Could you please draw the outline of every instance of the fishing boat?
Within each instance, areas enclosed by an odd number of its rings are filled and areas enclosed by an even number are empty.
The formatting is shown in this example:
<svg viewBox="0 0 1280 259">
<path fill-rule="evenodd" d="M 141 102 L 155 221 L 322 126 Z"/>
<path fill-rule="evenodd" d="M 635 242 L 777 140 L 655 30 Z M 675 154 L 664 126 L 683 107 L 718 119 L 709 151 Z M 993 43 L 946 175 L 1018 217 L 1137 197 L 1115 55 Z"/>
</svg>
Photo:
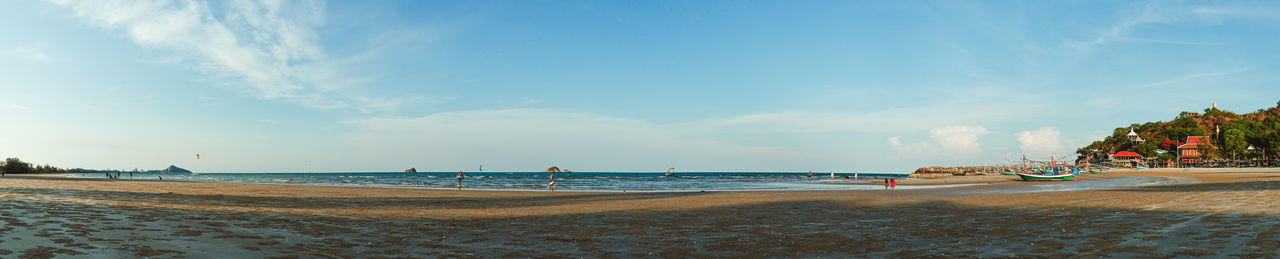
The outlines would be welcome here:
<svg viewBox="0 0 1280 259">
<path fill-rule="evenodd" d="M 1095 174 L 1105 174 L 1109 172 L 1105 170 L 1104 170 L 1091 170 L 1088 172 Z"/>
<path fill-rule="evenodd" d="M 1073 180 L 1074 175 L 1072 174 L 1049 175 L 1029 174 L 1021 173 L 1016 174 L 1021 177 L 1022 180 L 1026 181 L 1041 180 L 1039 181 L 1050 180 Z"/>
<path fill-rule="evenodd" d="M 670 177 L 675 177 L 676 175 L 674 170 L 675 168 L 668 166 L 668 167 L 665 173 L 665 176 Z"/>
</svg>

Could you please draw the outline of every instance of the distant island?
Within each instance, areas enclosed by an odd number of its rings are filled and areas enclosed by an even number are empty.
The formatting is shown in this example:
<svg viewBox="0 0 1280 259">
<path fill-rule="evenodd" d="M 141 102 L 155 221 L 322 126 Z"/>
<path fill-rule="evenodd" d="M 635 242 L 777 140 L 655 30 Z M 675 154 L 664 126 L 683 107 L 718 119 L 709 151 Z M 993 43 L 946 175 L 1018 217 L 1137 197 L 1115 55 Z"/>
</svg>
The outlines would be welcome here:
<svg viewBox="0 0 1280 259">
<path fill-rule="evenodd" d="M 172 174 L 192 174 L 192 171 L 172 165 L 164 169 L 156 170 L 104 170 L 77 168 L 71 169 L 64 169 L 47 165 L 34 165 L 16 158 L 8 158 L 0 163 L 0 170 L 8 174 L 56 174 L 65 173 L 78 174 L 101 173 L 116 173 L 120 172 Z"/>
</svg>

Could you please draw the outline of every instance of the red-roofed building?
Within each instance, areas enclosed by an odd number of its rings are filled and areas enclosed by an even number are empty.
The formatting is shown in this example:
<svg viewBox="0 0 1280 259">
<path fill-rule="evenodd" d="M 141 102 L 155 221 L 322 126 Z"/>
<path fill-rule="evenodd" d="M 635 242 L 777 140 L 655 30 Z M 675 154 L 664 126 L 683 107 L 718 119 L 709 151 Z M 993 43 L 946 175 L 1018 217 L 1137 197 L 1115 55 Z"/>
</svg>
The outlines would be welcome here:
<svg viewBox="0 0 1280 259">
<path fill-rule="evenodd" d="M 1135 152 L 1129 151 L 1121 151 L 1109 155 L 1109 156 L 1113 162 L 1127 164 L 1132 166 L 1136 166 L 1140 162 L 1142 161 L 1143 156 Z"/>
<path fill-rule="evenodd" d="M 1182 163 L 1195 163 L 1201 161 L 1203 145 L 1208 145 L 1210 141 L 1210 138 L 1206 136 L 1188 136 L 1185 144 L 1178 146 L 1178 154 L 1179 158 Z"/>
</svg>

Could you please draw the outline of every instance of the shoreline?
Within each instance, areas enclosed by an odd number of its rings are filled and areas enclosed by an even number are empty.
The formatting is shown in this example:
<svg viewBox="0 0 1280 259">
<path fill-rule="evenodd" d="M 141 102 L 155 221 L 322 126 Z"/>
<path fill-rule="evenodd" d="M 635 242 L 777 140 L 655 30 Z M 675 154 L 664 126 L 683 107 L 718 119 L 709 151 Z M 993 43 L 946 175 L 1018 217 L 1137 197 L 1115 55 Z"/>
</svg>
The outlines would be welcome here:
<svg viewBox="0 0 1280 259">
<path fill-rule="evenodd" d="M 1054 186 L 1062 182 L 1028 183 L 979 177 L 949 181 L 920 182 L 922 186 L 969 181 L 982 182 L 954 188 L 839 191 L 772 191 L 660 193 L 636 192 L 631 193 L 471 191 L 134 180 L 111 180 L 37 176 L 0 177 L 0 215 L 0 255 L 72 255 L 192 257 L 243 256 L 357 257 L 378 256 L 555 256 L 684 257 L 769 256 L 792 257 L 1044 256 L 1093 255 L 1124 257 L 1147 256 L 1280 256 L 1280 198 L 1269 191 L 1280 190 L 1280 169 L 1152 169 L 1114 171 L 1101 179 L 1129 177 L 1162 177 L 1196 179 L 1196 183 L 1062 192 L 968 193 L 974 191 Z"/>
<path fill-rule="evenodd" d="M 507 192 L 553 192 L 576 193 L 669 193 L 704 192 L 757 192 L 826 191 L 869 191 L 880 190 L 875 188 L 849 188 L 849 186 L 883 186 L 878 180 L 852 180 L 848 181 L 816 179 L 805 183 L 797 183 L 775 182 L 770 185 L 797 187 L 791 188 L 778 187 L 774 188 L 708 189 L 614 189 L 564 188 L 558 189 L 536 188 L 503 188 L 465 187 L 461 188 L 409 185 L 379 184 L 306 183 L 250 182 L 195 181 L 176 179 L 172 180 L 144 179 L 107 179 L 95 177 L 78 177 L 66 174 L 47 174 L 43 175 L 19 175 L 17 176 L 51 177 L 105 181 L 166 182 L 197 183 L 221 183 L 327 187 L 370 188 L 417 190 Z M 963 176 L 925 178 L 906 178 L 905 176 L 896 183 L 904 189 L 927 188 L 950 188 L 989 184 L 1026 183 L 1016 176 L 1002 175 Z M 1105 174 L 1094 174 L 1081 177 L 1077 181 L 1086 181 L 1117 178 L 1117 176 Z"/>
</svg>

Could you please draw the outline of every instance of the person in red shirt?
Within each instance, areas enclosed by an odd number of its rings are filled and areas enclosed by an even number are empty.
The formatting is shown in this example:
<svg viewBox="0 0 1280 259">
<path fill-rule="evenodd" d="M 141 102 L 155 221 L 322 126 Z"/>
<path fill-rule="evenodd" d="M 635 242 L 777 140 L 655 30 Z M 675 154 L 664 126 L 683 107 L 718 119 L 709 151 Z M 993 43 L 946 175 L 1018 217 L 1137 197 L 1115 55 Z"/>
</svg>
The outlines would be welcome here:
<svg viewBox="0 0 1280 259">
<path fill-rule="evenodd" d="M 896 179 L 891 179 L 890 182 L 890 188 L 892 188 L 896 189 Z"/>
</svg>

